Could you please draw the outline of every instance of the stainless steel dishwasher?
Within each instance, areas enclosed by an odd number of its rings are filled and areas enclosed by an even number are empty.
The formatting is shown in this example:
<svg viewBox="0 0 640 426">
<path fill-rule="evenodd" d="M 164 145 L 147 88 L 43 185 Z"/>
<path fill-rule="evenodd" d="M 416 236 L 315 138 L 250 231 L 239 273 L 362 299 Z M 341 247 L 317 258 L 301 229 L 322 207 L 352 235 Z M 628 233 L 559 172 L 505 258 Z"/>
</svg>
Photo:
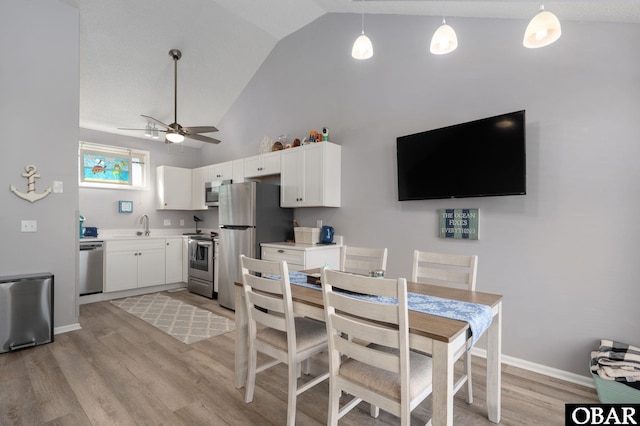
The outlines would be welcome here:
<svg viewBox="0 0 640 426">
<path fill-rule="evenodd" d="M 104 260 L 103 241 L 80 241 L 79 268 L 79 295 L 81 296 L 103 292 L 103 270 Z"/>
</svg>

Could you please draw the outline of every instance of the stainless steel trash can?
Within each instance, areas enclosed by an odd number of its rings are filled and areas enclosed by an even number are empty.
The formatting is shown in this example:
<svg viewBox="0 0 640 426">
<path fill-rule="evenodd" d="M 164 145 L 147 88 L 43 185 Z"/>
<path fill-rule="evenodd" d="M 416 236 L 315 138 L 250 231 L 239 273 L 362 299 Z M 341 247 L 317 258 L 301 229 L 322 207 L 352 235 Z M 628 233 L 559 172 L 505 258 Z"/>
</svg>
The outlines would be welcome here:
<svg viewBox="0 0 640 426">
<path fill-rule="evenodd" d="M 0 353 L 7 352 L 52 342 L 53 338 L 53 302 L 54 276 L 50 273 L 30 274 L 0 277 Z"/>
</svg>

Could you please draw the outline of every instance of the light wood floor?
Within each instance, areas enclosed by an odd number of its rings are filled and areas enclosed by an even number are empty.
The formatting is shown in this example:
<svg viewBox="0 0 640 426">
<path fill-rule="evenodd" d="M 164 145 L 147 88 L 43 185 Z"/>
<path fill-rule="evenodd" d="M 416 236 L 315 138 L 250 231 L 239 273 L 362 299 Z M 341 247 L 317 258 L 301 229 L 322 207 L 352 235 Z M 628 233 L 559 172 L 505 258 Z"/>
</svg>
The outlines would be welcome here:
<svg viewBox="0 0 640 426">
<path fill-rule="evenodd" d="M 187 346 L 108 302 L 80 305 L 80 330 L 57 335 L 52 343 L 12 353 L 0 354 L 0 425 L 281 425 L 286 423 L 286 368 L 282 365 L 258 374 L 254 403 L 243 403 L 244 392 L 233 387 L 234 331 Z M 503 366 L 502 385 L 502 425 L 564 425 L 564 404 L 598 402 L 594 390 L 508 366 Z M 486 416 L 483 359 L 474 357 L 474 403 L 468 406 L 461 391 L 455 400 L 454 425 L 491 425 Z M 297 425 L 326 424 L 328 386 L 325 382 L 298 396 Z M 399 423 L 397 418 L 381 411 L 379 419 L 371 419 L 367 403 L 363 403 L 341 420 L 340 425 L 390 425 Z M 164 294 L 233 319 L 233 312 L 220 307 L 217 302 L 183 291 Z M 424 424 L 430 417 L 430 397 L 412 413 L 412 424 Z M 314 372 L 326 368 L 325 358 L 314 359 Z"/>
</svg>

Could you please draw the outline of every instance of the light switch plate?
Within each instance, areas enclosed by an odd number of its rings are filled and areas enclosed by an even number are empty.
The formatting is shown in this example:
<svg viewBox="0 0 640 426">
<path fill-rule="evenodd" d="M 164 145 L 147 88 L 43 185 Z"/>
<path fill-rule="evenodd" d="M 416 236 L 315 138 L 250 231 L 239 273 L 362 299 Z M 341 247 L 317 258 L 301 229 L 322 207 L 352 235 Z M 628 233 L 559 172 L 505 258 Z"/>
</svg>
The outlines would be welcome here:
<svg viewBox="0 0 640 426">
<path fill-rule="evenodd" d="M 164 219 L 164 226 L 170 226 L 171 224 L 171 220 L 169 219 Z"/>
<path fill-rule="evenodd" d="M 35 220 L 22 220 L 21 223 L 21 232 L 37 232 L 37 221 Z"/>
<path fill-rule="evenodd" d="M 56 193 L 63 193 L 63 182 L 61 181 L 54 181 L 53 184 L 53 192 Z"/>
</svg>

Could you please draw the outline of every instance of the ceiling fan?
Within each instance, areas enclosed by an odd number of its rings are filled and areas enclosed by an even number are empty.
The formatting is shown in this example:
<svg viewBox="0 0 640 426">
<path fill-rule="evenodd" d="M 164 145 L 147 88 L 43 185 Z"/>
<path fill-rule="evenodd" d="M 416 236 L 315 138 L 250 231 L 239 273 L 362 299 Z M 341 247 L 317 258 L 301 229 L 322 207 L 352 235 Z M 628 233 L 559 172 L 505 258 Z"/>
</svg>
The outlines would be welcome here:
<svg viewBox="0 0 640 426">
<path fill-rule="evenodd" d="M 185 138 L 193 139 L 198 141 L 217 144 L 221 142 L 220 140 L 210 137 L 202 135 L 201 133 L 209 133 L 219 131 L 215 126 L 206 126 L 184 127 L 177 122 L 177 61 L 181 58 L 182 54 L 180 50 L 176 49 L 169 50 L 169 56 L 174 60 L 174 122 L 170 124 L 166 124 L 155 118 L 142 114 L 141 116 L 150 121 L 163 127 L 162 129 L 155 129 L 155 124 L 153 130 L 149 124 L 146 129 L 136 129 L 120 128 L 120 130 L 144 130 L 148 136 L 156 132 L 162 132 L 166 133 L 165 138 L 165 143 L 178 143 L 183 142 Z"/>
</svg>

